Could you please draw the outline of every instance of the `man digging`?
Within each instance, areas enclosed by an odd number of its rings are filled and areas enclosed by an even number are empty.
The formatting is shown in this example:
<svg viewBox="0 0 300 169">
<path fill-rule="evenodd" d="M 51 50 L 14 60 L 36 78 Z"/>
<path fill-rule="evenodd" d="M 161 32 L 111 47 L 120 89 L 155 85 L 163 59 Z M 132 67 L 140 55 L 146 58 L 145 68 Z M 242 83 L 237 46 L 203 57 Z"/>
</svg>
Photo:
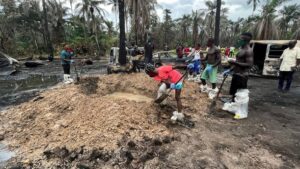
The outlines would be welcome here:
<svg viewBox="0 0 300 169">
<path fill-rule="evenodd" d="M 178 71 L 173 69 L 175 68 L 171 66 L 162 66 L 158 68 L 155 68 L 155 66 L 151 64 L 147 64 L 145 68 L 145 71 L 149 76 L 155 78 L 153 79 L 160 82 L 160 86 L 158 90 L 157 99 L 159 99 L 162 95 L 167 94 L 170 90 L 174 89 L 175 91 L 175 97 L 177 104 L 177 111 L 174 111 L 171 120 L 176 121 L 181 121 L 184 119 L 184 115 L 182 112 L 182 104 L 180 96 L 183 85 L 183 75 Z"/>
</svg>

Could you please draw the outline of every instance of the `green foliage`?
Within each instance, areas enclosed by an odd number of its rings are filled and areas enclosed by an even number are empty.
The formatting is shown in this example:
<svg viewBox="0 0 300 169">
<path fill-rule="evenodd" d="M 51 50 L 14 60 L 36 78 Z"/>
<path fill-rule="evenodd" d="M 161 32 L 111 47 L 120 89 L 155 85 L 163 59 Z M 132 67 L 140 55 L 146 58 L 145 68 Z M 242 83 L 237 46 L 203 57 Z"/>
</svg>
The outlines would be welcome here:
<svg viewBox="0 0 300 169">
<path fill-rule="evenodd" d="M 117 0 L 80 0 L 76 1 L 46 0 L 48 24 L 44 24 L 45 22 L 41 1 L 33 0 L 0 0 L 0 50 L 11 55 L 20 56 L 38 54 L 47 52 L 45 25 L 48 25 L 51 41 L 57 53 L 61 49 L 64 42 L 68 43 L 75 47 L 83 45 L 89 48 L 89 54 L 94 54 L 103 56 L 112 46 L 119 46 L 119 35 L 114 28 L 114 24 L 119 24 L 106 20 L 101 4 L 113 4 L 114 11 L 117 12 Z M 156 14 L 157 0 L 125 0 L 125 20 L 129 29 L 126 38 L 128 42 L 138 42 L 138 46 L 143 46 L 147 39 L 152 39 L 156 49 L 162 49 L 165 43 L 171 48 L 175 48 L 177 42 L 187 46 L 193 46 L 198 43 L 205 47 L 208 38 L 213 36 L 215 27 L 216 0 L 206 0 L 204 8 L 191 12 L 173 20 L 170 9 L 164 9 L 163 20 L 159 20 L 159 16 Z M 300 39 L 300 4 L 293 4 L 288 6 L 284 6 L 287 0 L 248 0 L 249 5 L 251 4 L 254 10 L 261 9 L 261 15 L 252 15 L 246 18 L 241 18 L 236 21 L 229 20 L 227 16 L 228 8 L 221 8 L 220 31 L 220 42 L 221 46 L 233 46 L 242 32 L 250 32 L 254 34 L 254 39 L 287 39 L 296 38 Z M 68 2 L 72 2 L 71 9 L 66 8 Z M 224 7 L 224 0 L 222 2 Z"/>
</svg>

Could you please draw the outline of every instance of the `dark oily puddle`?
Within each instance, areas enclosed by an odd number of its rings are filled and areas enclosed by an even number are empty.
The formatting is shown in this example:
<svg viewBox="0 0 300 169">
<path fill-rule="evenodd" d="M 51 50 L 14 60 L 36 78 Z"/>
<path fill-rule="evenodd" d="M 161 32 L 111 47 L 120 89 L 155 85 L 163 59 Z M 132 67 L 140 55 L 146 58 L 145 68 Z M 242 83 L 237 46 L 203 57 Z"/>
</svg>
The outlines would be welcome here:
<svg viewBox="0 0 300 169">
<path fill-rule="evenodd" d="M 0 143 L 0 167 L 3 167 L 5 162 L 11 158 L 15 155 L 15 153 L 8 150 L 4 145 Z"/>
<path fill-rule="evenodd" d="M 13 104 L 17 104 L 27 100 L 28 99 L 35 96 L 41 89 L 44 89 L 55 85 L 61 81 L 61 77 L 53 75 L 53 76 L 38 75 L 32 74 L 22 74 L 24 75 L 12 76 L 0 76 L 0 107 L 8 106 Z"/>
</svg>

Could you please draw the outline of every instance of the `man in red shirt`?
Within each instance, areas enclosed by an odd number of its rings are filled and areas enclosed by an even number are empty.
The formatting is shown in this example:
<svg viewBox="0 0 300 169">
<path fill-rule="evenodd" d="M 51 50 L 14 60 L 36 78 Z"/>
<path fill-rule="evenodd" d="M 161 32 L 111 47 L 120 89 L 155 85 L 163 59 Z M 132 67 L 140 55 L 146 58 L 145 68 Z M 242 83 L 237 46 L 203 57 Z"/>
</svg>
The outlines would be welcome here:
<svg viewBox="0 0 300 169">
<path fill-rule="evenodd" d="M 173 112 L 173 115 L 171 119 L 172 120 L 176 121 L 177 120 L 183 120 L 184 116 L 182 112 L 182 103 L 180 98 L 181 92 L 181 90 L 183 86 L 183 80 L 182 76 L 183 76 L 180 72 L 176 70 L 171 66 L 162 66 L 158 68 L 156 68 L 151 64 L 147 64 L 145 68 L 145 72 L 151 77 L 152 77 L 157 81 L 161 83 L 160 88 L 159 86 L 158 94 L 157 98 L 166 93 L 170 90 L 174 89 L 175 91 L 175 98 L 177 102 L 177 107 L 178 111 Z"/>
</svg>

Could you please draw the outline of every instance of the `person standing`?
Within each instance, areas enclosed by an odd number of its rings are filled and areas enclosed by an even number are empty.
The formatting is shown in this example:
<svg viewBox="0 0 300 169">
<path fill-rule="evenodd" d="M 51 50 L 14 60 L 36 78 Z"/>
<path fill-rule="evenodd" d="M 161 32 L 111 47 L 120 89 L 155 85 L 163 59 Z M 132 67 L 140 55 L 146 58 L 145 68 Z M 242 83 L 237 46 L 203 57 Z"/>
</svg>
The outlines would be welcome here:
<svg viewBox="0 0 300 169">
<path fill-rule="evenodd" d="M 148 40 L 148 41 L 145 45 L 145 64 L 149 63 L 153 63 L 152 58 L 153 58 L 153 54 L 154 46 L 152 42 L 150 41 L 152 40 Z"/>
<path fill-rule="evenodd" d="M 183 58 L 183 46 L 180 44 L 178 44 L 176 49 L 177 57 L 179 58 Z"/>
<path fill-rule="evenodd" d="M 213 90 L 211 92 L 216 94 L 218 91 L 217 87 L 216 89 L 217 76 L 218 66 L 219 66 L 221 62 L 221 58 L 220 49 L 214 44 L 214 40 L 215 39 L 211 38 L 209 39 L 208 40 L 207 45 L 209 49 L 208 49 L 206 57 L 203 59 L 202 60 L 207 62 L 206 68 L 204 70 L 201 77 L 201 81 L 202 83 L 200 87 L 201 92 L 206 92 L 208 91 L 207 82 L 208 81 L 212 84 L 212 88 Z"/>
<path fill-rule="evenodd" d="M 189 64 L 189 69 L 191 70 L 188 78 L 189 81 L 194 80 L 196 81 L 194 82 L 200 82 L 200 78 L 201 62 L 201 55 L 200 57 L 201 49 L 201 45 L 198 43 L 194 49 L 187 57 L 193 56 L 194 54 L 194 59 L 193 57 L 192 62 L 193 63 Z"/>
<path fill-rule="evenodd" d="M 289 43 L 288 48 L 284 50 L 284 51 L 280 58 L 280 72 L 278 86 L 278 90 L 281 91 L 288 92 L 290 89 L 291 84 L 293 80 L 293 75 L 295 71 L 296 67 L 300 65 L 300 49 L 296 47 L 297 41 L 295 40 L 291 40 Z M 284 83 L 286 80 L 286 85 L 284 88 Z"/>
<path fill-rule="evenodd" d="M 239 51 L 236 56 L 236 60 L 230 60 L 228 61 L 231 66 L 231 68 L 223 72 L 223 75 L 226 76 L 231 72 L 233 71 L 233 75 L 230 88 L 230 95 L 232 95 L 232 105 L 235 104 L 235 107 L 240 107 L 234 112 L 235 114 L 234 119 L 240 119 L 247 118 L 248 114 L 248 106 L 249 99 L 247 87 L 249 71 L 253 64 L 253 50 L 250 46 L 250 42 L 252 38 L 252 34 L 247 32 L 246 33 L 242 33 L 240 37 L 238 42 L 238 46 L 240 47 Z M 242 105 L 246 105 L 247 106 L 242 106 L 247 109 L 247 110 L 243 110 L 241 109 Z M 240 96 L 239 100 L 238 100 L 234 98 L 238 95 Z"/>
<path fill-rule="evenodd" d="M 70 45 L 65 45 L 63 50 L 62 50 L 60 54 L 61 62 L 63 68 L 64 74 L 64 83 L 68 84 L 73 82 L 73 80 L 70 76 L 70 66 L 73 62 L 74 64 L 74 60 L 71 60 L 74 55 L 74 51 L 68 46 Z"/>
<path fill-rule="evenodd" d="M 139 58 L 138 56 L 140 53 L 138 47 L 135 45 L 131 54 L 132 55 L 132 59 L 133 69 L 132 67 L 133 72 L 140 72 L 139 62 Z"/>
</svg>

